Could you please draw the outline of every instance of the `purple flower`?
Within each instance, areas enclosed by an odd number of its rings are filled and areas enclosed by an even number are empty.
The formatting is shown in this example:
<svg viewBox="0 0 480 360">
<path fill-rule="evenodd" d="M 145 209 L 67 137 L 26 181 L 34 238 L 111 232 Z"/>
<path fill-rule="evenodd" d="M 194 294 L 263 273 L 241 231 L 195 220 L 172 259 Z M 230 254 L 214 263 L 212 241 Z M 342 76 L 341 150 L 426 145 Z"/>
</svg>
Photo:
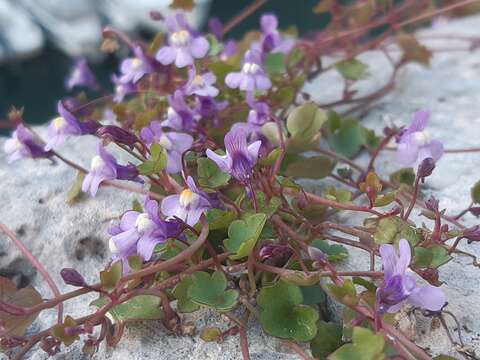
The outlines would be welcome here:
<svg viewBox="0 0 480 360">
<path fill-rule="evenodd" d="M 209 48 L 209 44 L 206 38 L 202 36 L 196 36 L 191 29 L 187 22 L 183 13 L 175 13 L 166 17 L 165 22 L 168 32 L 169 30 L 168 46 L 161 47 L 156 55 L 156 59 L 163 65 L 168 65 L 174 63 L 179 68 L 191 65 L 193 65 L 195 59 L 200 59 L 207 55 Z"/>
<path fill-rule="evenodd" d="M 112 81 L 115 85 L 115 95 L 113 98 L 114 102 L 118 103 L 122 102 L 125 96 L 136 91 L 136 87 L 135 84 L 131 83 L 122 83 L 119 76 L 113 75 L 112 76 Z"/>
<path fill-rule="evenodd" d="M 276 16 L 272 14 L 267 14 L 262 16 L 260 21 L 262 33 L 261 46 L 263 52 L 282 53 L 287 53 L 291 50 L 294 45 L 294 40 L 291 38 L 284 38 L 278 30 L 278 20 Z"/>
<path fill-rule="evenodd" d="M 216 81 L 215 75 L 211 72 L 206 73 L 202 75 L 196 73 L 194 69 L 189 69 L 189 79 L 185 87 L 185 93 L 188 95 L 196 95 L 206 97 L 216 97 L 220 91 L 216 87 L 212 86 Z"/>
<path fill-rule="evenodd" d="M 204 97 L 198 96 L 200 97 L 196 97 L 195 110 L 202 118 L 211 120 L 214 127 L 221 127 L 222 123 L 219 115 L 228 105 L 228 101 L 217 101 L 211 97 Z"/>
<path fill-rule="evenodd" d="M 66 109 L 61 100 L 57 104 L 57 109 L 60 116 L 52 120 L 49 126 L 48 131 L 48 141 L 45 146 L 45 150 L 48 151 L 62 144 L 68 136 L 75 136 L 82 135 L 82 130 L 75 116 Z"/>
<path fill-rule="evenodd" d="M 91 167 L 82 184 L 82 192 L 90 192 L 91 196 L 95 196 L 101 183 L 106 180 L 113 180 L 115 179 L 139 181 L 138 175 L 139 175 L 138 171 L 135 166 L 130 164 L 125 166 L 119 165 L 114 157 L 110 153 L 105 150 L 103 146 L 99 143 L 97 146 L 97 151 L 98 155 L 94 156 L 91 162 Z"/>
<path fill-rule="evenodd" d="M 8 157 L 8 163 L 11 163 L 17 160 L 27 158 L 47 158 L 52 156 L 52 152 L 44 150 L 44 146 L 35 136 L 31 131 L 22 124 L 19 124 L 12 134 L 11 138 L 7 139 L 4 144 L 4 150 Z"/>
<path fill-rule="evenodd" d="M 223 49 L 220 55 L 220 59 L 223 60 L 225 60 L 230 57 L 236 54 L 238 49 L 237 43 L 233 40 L 228 40 L 224 45 Z"/>
<path fill-rule="evenodd" d="M 76 61 L 73 69 L 66 81 L 66 87 L 70 90 L 77 86 L 85 87 L 94 90 L 99 90 L 99 85 L 93 73 L 89 67 L 86 58 L 81 58 Z"/>
<path fill-rule="evenodd" d="M 222 171 L 231 174 L 233 177 L 242 182 L 246 182 L 252 177 L 253 170 L 258 158 L 258 153 L 261 145 L 261 141 L 256 141 L 247 146 L 247 135 L 242 129 L 233 129 L 225 135 L 224 141 L 226 149 L 226 155 L 222 156 L 207 148 L 206 155 L 215 162 Z"/>
<path fill-rule="evenodd" d="M 433 311 L 440 311 L 446 302 L 446 297 L 441 289 L 429 284 L 421 286 L 417 286 L 415 277 L 412 272 L 408 269 L 411 259 L 411 249 L 408 241 L 402 238 L 399 242 L 399 255 L 398 257 L 394 246 L 389 244 L 383 245 L 379 249 L 383 265 L 384 273 L 384 280 L 377 292 L 377 297 L 380 313 L 388 312 L 392 313 L 400 310 L 404 302 L 407 302 L 414 306 Z"/>
<path fill-rule="evenodd" d="M 134 46 L 134 57 L 128 58 L 122 61 L 120 68 L 121 74 L 120 78 L 120 82 L 125 84 L 130 83 L 136 84 L 144 75 L 154 72 L 154 69 L 150 61 L 144 53 L 142 48 L 139 46 Z"/>
<path fill-rule="evenodd" d="M 252 92 L 256 90 L 266 90 L 270 88 L 272 84 L 262 67 L 261 54 L 254 50 L 248 50 L 245 55 L 242 68 L 240 72 L 233 72 L 228 74 L 225 79 L 226 85 L 231 88 L 238 88 L 243 91 Z"/>
<path fill-rule="evenodd" d="M 190 108 L 187 104 L 184 98 L 182 91 L 176 90 L 174 94 L 169 96 L 168 97 L 169 106 L 167 110 L 167 119 L 162 122 L 162 127 L 168 127 L 177 131 L 182 130 L 189 131 L 195 129 L 197 124 L 198 118 L 194 112 Z"/>
<path fill-rule="evenodd" d="M 413 165 L 417 160 L 421 161 L 427 158 L 432 158 L 437 162 L 443 154 L 444 150 L 443 145 L 439 140 L 432 139 L 430 135 L 425 129 L 428 123 L 431 114 L 427 111 L 419 111 L 414 114 L 412 123 L 399 137 L 398 141 L 397 156 L 398 161 L 405 165 Z"/>
<path fill-rule="evenodd" d="M 201 215 L 207 210 L 212 208 L 216 204 L 212 204 L 212 200 L 208 195 L 208 194 L 198 189 L 192 177 L 189 176 L 186 181 L 188 187 L 181 192 L 183 193 L 168 196 L 162 201 L 161 208 L 162 213 L 166 216 L 174 216 L 182 220 L 190 226 L 194 226 L 199 220 Z"/>
<path fill-rule="evenodd" d="M 264 140 L 262 133 L 262 127 L 265 123 L 269 121 L 270 117 L 270 108 L 268 104 L 264 102 L 258 102 L 254 103 L 250 103 L 251 108 L 248 115 L 247 122 L 245 123 L 235 123 L 231 129 L 243 129 L 249 136 L 249 140 L 257 140 L 259 139 Z"/>
<path fill-rule="evenodd" d="M 127 211 L 122 217 L 119 225 L 111 225 L 108 232 L 113 235 L 109 242 L 109 247 L 113 255 L 114 259 L 121 259 L 128 267 L 128 256 L 139 255 L 146 261 L 150 260 L 156 245 L 163 243 L 170 237 L 178 235 L 180 228 L 178 223 L 174 221 L 171 222 L 160 219 L 158 209 L 158 203 L 154 200 L 147 199 L 144 206 L 146 211 L 142 213 L 135 211 Z"/>
<path fill-rule="evenodd" d="M 168 157 L 166 168 L 167 173 L 179 173 L 182 169 L 182 155 L 186 150 L 190 149 L 193 143 L 193 137 L 188 134 L 176 132 L 163 132 L 162 129 L 161 123 L 157 121 L 151 122 L 149 127 L 143 128 L 141 131 L 141 136 L 147 145 L 150 145 L 154 143 L 158 143 L 166 150 Z"/>
</svg>

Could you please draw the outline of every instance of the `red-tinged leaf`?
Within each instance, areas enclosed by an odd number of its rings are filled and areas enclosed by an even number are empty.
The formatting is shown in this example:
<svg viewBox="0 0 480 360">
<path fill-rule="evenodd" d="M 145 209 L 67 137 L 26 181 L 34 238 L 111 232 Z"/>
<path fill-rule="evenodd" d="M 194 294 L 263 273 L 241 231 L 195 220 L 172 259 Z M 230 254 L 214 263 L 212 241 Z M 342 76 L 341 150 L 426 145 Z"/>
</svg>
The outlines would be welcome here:
<svg viewBox="0 0 480 360">
<path fill-rule="evenodd" d="M 193 0 L 173 0 L 169 7 L 172 9 L 178 9 L 186 11 L 191 11 L 195 6 L 195 1 Z"/>
<path fill-rule="evenodd" d="M 17 290 L 15 284 L 7 278 L 0 277 L 0 299 L 6 303 L 16 307 L 22 308 L 22 307 L 26 308 L 34 306 L 42 301 L 40 294 L 31 286 Z M 4 328 L 9 335 L 22 336 L 29 325 L 34 321 L 38 314 L 38 313 L 27 315 L 18 315 L 16 316 L 0 310 L 0 319 Z"/>
<path fill-rule="evenodd" d="M 430 61 L 432 54 L 427 48 L 427 47 L 420 43 L 416 38 L 411 35 L 407 34 L 401 34 L 397 36 L 397 40 L 399 45 L 403 51 L 403 60 L 411 62 L 417 62 L 423 65 L 428 66 L 430 65 Z"/>
</svg>

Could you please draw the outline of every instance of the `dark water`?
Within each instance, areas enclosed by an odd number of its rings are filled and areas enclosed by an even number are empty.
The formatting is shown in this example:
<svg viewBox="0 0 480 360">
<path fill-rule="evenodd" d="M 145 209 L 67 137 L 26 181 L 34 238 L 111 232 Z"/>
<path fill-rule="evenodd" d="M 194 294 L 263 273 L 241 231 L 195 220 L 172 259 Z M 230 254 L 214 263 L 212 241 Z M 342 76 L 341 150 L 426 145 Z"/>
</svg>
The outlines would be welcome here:
<svg viewBox="0 0 480 360">
<path fill-rule="evenodd" d="M 70 69 L 72 60 L 59 51 L 51 44 L 47 44 L 42 53 L 35 57 L 30 59 L 0 66 L 0 119 L 3 119 L 11 106 L 25 107 L 25 121 L 32 123 L 42 123 L 47 121 L 56 113 L 56 101 L 67 94 L 64 84 L 64 80 Z M 275 12 L 279 18 L 281 28 L 285 28 L 291 25 L 295 25 L 301 33 L 322 27 L 327 20 L 312 13 L 311 9 L 317 4 L 319 0 L 271 0 L 258 11 L 232 31 L 231 36 L 238 38 L 246 31 L 258 28 L 261 14 L 267 12 Z M 244 0 L 213 0 L 210 15 L 217 17 L 223 22 L 227 21 L 235 14 L 253 1 Z M 93 70 L 103 84 L 108 88 L 110 74 L 115 71 L 119 61 L 114 56 L 106 58 L 102 63 L 92 65 Z"/>
</svg>

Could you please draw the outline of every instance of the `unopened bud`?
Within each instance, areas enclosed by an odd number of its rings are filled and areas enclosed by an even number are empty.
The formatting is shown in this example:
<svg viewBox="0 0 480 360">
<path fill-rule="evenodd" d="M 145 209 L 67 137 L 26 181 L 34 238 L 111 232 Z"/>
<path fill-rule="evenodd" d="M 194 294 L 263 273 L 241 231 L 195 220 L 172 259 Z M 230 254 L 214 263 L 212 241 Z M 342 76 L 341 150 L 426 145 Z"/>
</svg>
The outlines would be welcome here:
<svg viewBox="0 0 480 360">
<path fill-rule="evenodd" d="M 435 168 L 435 163 L 434 159 L 429 157 L 430 158 L 425 158 L 420 164 L 418 167 L 418 171 L 417 173 L 418 177 L 422 179 L 422 182 L 426 177 L 430 176 Z"/>
<path fill-rule="evenodd" d="M 69 285 L 80 287 L 86 286 L 86 283 L 84 279 L 81 274 L 78 273 L 75 269 L 71 268 L 65 268 L 61 270 L 60 274 L 62 277 L 65 283 Z"/>
</svg>

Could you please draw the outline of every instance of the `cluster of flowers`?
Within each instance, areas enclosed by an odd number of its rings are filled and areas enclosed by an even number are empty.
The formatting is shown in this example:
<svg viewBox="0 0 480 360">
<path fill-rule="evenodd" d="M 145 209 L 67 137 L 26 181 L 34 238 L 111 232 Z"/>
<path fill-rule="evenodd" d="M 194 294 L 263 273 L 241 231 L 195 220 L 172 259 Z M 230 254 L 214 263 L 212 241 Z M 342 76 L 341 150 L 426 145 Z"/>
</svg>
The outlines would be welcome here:
<svg viewBox="0 0 480 360">
<path fill-rule="evenodd" d="M 165 168 L 166 176 L 176 175 L 184 178 L 185 188 L 177 194 L 166 196 L 160 203 L 149 198 L 145 199 L 145 212 L 128 211 L 108 229 L 111 235 L 110 246 L 113 258 L 123 260 L 125 273 L 129 271 L 128 256 L 139 255 L 145 261 L 150 260 L 156 245 L 181 236 L 184 229 L 195 226 L 206 210 L 224 207 L 216 193 L 206 192 L 199 188 L 192 177 L 184 175 L 183 155 L 197 143 L 204 144 L 208 141 L 201 127 L 202 119 L 209 119 L 213 127 L 221 125 L 220 114 L 231 105 L 226 98 L 221 96 L 216 76 L 211 72 L 203 72 L 198 60 L 208 57 L 211 45 L 207 38 L 196 32 L 189 25 L 181 12 L 168 16 L 165 20 L 168 37 L 165 43 L 152 57 L 140 43 L 132 46 L 133 56 L 124 60 L 120 66 L 120 74 L 112 77 L 115 87 L 114 103 L 121 103 L 126 96 L 141 92 L 140 82 L 146 77 L 157 74 L 169 74 L 172 66 L 187 70 L 188 78 L 179 83 L 175 91 L 167 97 L 168 107 L 161 118 L 152 121 L 137 133 L 117 125 L 103 124 L 93 120 L 79 121 L 75 100 L 58 101 L 58 117 L 50 122 L 47 141 L 44 145 L 29 128 L 20 124 L 4 146 L 10 162 L 24 158 L 54 158 L 56 149 L 70 136 L 93 135 L 99 137 L 96 156 L 92 158 L 90 169 L 83 181 L 82 190 L 95 196 L 101 183 L 114 180 L 127 180 L 141 183 L 145 180 L 136 165 L 131 163 L 121 165 L 104 146 L 106 138 L 128 147 L 142 146 L 147 160 L 152 146 L 159 143 L 166 152 L 168 160 Z M 249 187 L 260 154 L 266 154 L 275 147 L 262 133 L 262 127 L 269 122 L 273 122 L 271 106 L 265 98 L 258 95 L 272 88 L 272 82 L 263 66 L 267 55 L 273 53 L 289 53 L 295 45 L 294 39 L 279 33 L 277 18 L 271 14 L 261 17 L 261 35 L 244 53 L 240 71 L 227 73 L 223 86 L 241 91 L 249 107 L 246 122 L 235 123 L 224 138 L 225 155 L 205 148 L 205 156 L 215 162 L 221 171 L 229 174 L 243 186 Z M 377 291 L 381 311 L 397 311 L 405 300 L 432 311 L 440 311 L 446 301 L 440 289 L 429 285 L 418 288 L 415 278 L 407 272 L 412 251 L 406 240 L 400 240 L 400 258 L 392 245 L 384 245 L 380 248 L 385 274 L 384 282 Z M 415 114 L 412 124 L 398 135 L 398 159 L 402 164 L 409 165 L 427 158 L 439 159 L 443 152 L 442 144 L 429 136 L 425 130 L 430 114 L 421 110 Z M 80 86 L 98 90 L 100 86 L 85 61 L 81 60 L 76 65 L 67 83 L 69 88 Z M 238 43 L 227 41 L 218 57 L 225 59 L 239 54 Z M 221 42 L 222 29 L 218 23 L 211 30 Z"/>
</svg>

